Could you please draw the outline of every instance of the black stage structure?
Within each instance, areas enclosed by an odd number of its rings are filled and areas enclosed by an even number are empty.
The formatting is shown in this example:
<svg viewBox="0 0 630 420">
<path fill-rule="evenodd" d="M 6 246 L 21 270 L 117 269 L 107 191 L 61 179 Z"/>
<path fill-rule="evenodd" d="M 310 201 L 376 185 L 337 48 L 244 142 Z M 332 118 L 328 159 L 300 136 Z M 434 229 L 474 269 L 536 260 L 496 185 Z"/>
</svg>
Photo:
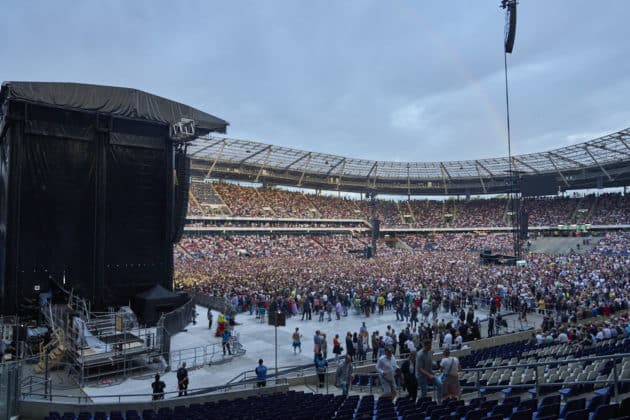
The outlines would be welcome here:
<svg viewBox="0 0 630 420">
<path fill-rule="evenodd" d="M 189 163 L 186 154 L 186 141 L 211 132 L 225 132 L 228 122 L 188 106 L 134 89 L 71 83 L 5 82 L 0 90 L 0 304 L 2 313 L 16 313 L 31 304 L 36 305 L 38 294 L 50 290 L 56 284 L 89 300 L 95 309 L 118 304 L 127 304 L 135 295 L 156 285 L 172 290 L 173 262 L 172 245 L 182 233 L 188 198 Z"/>
</svg>

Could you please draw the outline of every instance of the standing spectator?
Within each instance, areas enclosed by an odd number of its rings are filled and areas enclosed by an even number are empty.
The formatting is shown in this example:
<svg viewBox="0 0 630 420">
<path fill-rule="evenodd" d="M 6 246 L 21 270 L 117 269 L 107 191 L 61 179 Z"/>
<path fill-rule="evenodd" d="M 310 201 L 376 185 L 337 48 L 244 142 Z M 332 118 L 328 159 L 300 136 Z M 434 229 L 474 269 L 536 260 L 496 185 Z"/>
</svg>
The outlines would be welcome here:
<svg viewBox="0 0 630 420">
<path fill-rule="evenodd" d="M 207 313 L 207 318 L 209 323 L 209 327 L 207 328 L 211 329 L 212 328 L 213 316 L 211 309 L 212 308 L 208 308 Z"/>
<path fill-rule="evenodd" d="M 266 385 L 267 368 L 263 363 L 263 359 L 259 359 L 258 364 L 259 365 L 255 368 L 255 372 L 257 377 L 257 386 L 258 388 L 267 386 Z"/>
<path fill-rule="evenodd" d="M 153 393 L 153 395 L 152 399 L 155 400 L 163 400 L 164 398 L 164 394 L 165 384 L 164 382 L 160 380 L 160 375 L 156 373 L 155 377 L 155 381 L 151 384 Z"/>
<path fill-rule="evenodd" d="M 423 343 L 423 347 L 416 357 L 416 370 L 418 385 L 420 386 L 421 394 L 421 398 L 426 397 L 429 383 L 433 385 L 437 393 L 437 398 L 440 402 L 442 398 L 442 385 L 437 377 L 433 373 L 433 368 L 431 344 L 432 344 L 430 340 L 425 340 Z"/>
<path fill-rule="evenodd" d="M 346 354 L 349 355 L 354 359 L 354 348 L 352 339 L 352 335 L 350 331 L 348 331 L 345 339 L 346 349 Z"/>
<path fill-rule="evenodd" d="M 186 368 L 186 362 L 183 362 L 181 366 L 177 371 L 177 375 L 178 385 L 179 396 L 187 396 L 187 390 L 189 382 L 188 376 L 188 372 Z"/>
<path fill-rule="evenodd" d="M 417 398 L 418 384 L 416 376 L 416 351 L 409 352 L 409 358 L 402 363 L 401 369 L 404 385 L 408 392 L 410 401 L 414 404 Z"/>
<path fill-rule="evenodd" d="M 292 336 L 294 354 L 296 354 L 298 348 L 299 349 L 300 354 L 302 350 L 301 347 L 301 340 L 302 336 L 299 331 L 299 327 L 296 327 L 294 332 Z"/>
<path fill-rule="evenodd" d="M 320 350 L 323 355 L 324 358 L 327 359 L 327 343 L 326 334 L 322 333 L 320 337 Z"/>
<path fill-rule="evenodd" d="M 393 398 L 396 396 L 396 383 L 395 379 L 398 366 L 395 359 L 392 355 L 392 350 L 390 347 L 386 347 L 383 356 L 380 357 L 376 365 L 376 370 L 379 375 L 379 378 L 385 395 L 389 394 Z"/>
<path fill-rule="evenodd" d="M 312 318 L 312 313 L 311 309 L 310 302 L 307 297 L 305 298 L 302 304 L 302 319 L 300 320 L 311 320 Z"/>
<path fill-rule="evenodd" d="M 336 386 L 342 388 L 342 394 L 347 397 L 352 380 L 353 372 L 352 359 L 347 353 L 342 363 L 338 367 L 336 372 L 335 383 Z"/>
<path fill-rule="evenodd" d="M 447 330 L 443 340 L 443 348 L 446 349 L 450 349 L 453 343 L 453 335 L 451 331 L 452 330 Z"/>
<path fill-rule="evenodd" d="M 335 361 L 338 365 L 339 363 L 339 358 L 342 352 L 343 352 L 343 348 L 342 348 L 339 340 L 339 336 L 340 335 L 336 334 L 333 340 L 333 352 L 335 356 Z"/>
<path fill-rule="evenodd" d="M 317 357 L 321 350 L 321 341 L 320 332 L 321 331 L 317 330 L 314 335 L 313 340 L 314 361 L 316 361 Z"/>
<path fill-rule="evenodd" d="M 223 354 L 226 355 L 226 348 L 229 355 L 232 355 L 230 345 L 231 333 L 229 329 L 225 329 L 222 336 L 222 340 Z"/>
<path fill-rule="evenodd" d="M 323 389 L 324 386 L 325 374 L 326 374 L 328 363 L 321 352 L 316 355 L 315 364 L 316 370 L 318 377 L 318 386 Z"/>
<path fill-rule="evenodd" d="M 343 306 L 340 300 L 337 302 L 335 307 L 336 317 L 337 320 L 340 320 L 340 317 L 343 312 Z"/>
<path fill-rule="evenodd" d="M 444 399 L 455 398 L 460 398 L 461 394 L 458 374 L 459 368 L 459 362 L 457 358 L 450 356 L 450 349 L 445 349 L 443 353 L 444 357 L 439 364 L 444 375 L 443 386 L 443 393 Z"/>
</svg>

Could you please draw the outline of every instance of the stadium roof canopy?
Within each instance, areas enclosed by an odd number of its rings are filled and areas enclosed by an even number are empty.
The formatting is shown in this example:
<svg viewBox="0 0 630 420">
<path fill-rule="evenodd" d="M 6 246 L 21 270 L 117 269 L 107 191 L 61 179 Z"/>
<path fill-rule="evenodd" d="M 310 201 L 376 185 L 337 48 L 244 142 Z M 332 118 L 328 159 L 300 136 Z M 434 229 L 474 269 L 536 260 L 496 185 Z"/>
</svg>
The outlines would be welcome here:
<svg viewBox="0 0 630 420">
<path fill-rule="evenodd" d="M 459 195 L 496 194 L 509 192 L 510 186 L 510 165 L 507 157 L 457 161 L 421 162 L 376 161 L 301 150 L 257 142 L 223 137 L 208 136 L 196 139 L 189 145 L 188 154 L 192 160 L 192 175 L 201 178 L 219 178 L 307 188 L 353 192 L 375 191 L 380 194 L 403 195 Z M 630 185 L 630 128 L 588 141 L 543 152 L 512 156 L 512 171 L 520 178 L 549 175 L 553 177 L 561 190 L 616 187 Z"/>
</svg>

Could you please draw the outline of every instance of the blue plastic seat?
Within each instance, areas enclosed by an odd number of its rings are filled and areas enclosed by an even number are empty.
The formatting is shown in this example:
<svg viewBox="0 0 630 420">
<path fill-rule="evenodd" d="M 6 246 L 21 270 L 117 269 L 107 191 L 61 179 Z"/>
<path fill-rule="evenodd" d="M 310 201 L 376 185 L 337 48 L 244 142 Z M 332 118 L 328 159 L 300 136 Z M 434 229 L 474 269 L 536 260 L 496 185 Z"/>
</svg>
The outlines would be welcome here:
<svg viewBox="0 0 630 420">
<path fill-rule="evenodd" d="M 579 410 L 568 412 L 564 420 L 589 420 L 589 411 L 586 409 L 581 409 L 583 410 Z"/>
<path fill-rule="evenodd" d="M 562 408 L 559 417 L 561 418 L 565 418 L 567 414 L 568 413 L 572 411 L 581 410 L 585 408 L 586 402 L 585 398 L 578 398 L 580 399 L 576 399 L 568 401 Z"/>
<path fill-rule="evenodd" d="M 591 420 L 609 420 L 614 418 L 618 415 L 618 411 L 619 405 L 617 404 L 605 404 L 597 407 L 594 412 Z M 622 414 L 629 414 L 627 413 L 619 413 Z"/>
</svg>

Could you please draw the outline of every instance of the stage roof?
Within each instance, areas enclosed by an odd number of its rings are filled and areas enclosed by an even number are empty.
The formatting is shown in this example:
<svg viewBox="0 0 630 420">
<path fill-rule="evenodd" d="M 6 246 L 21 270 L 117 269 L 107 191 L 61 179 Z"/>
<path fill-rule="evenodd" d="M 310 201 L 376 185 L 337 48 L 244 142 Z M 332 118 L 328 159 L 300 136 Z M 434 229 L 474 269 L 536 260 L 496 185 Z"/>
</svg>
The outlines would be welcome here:
<svg viewBox="0 0 630 420">
<path fill-rule="evenodd" d="M 507 157 L 455 161 L 423 162 L 383 161 L 360 159 L 297 149 L 252 141 L 211 136 L 194 140 L 189 147 L 189 155 L 193 160 L 193 174 L 198 177 L 231 179 L 309 188 L 355 192 L 375 190 L 382 194 L 402 194 L 423 195 L 488 194 L 503 193 L 509 190 L 510 161 Z M 630 185 L 630 128 L 582 143 L 537 153 L 512 156 L 512 170 L 520 177 L 549 174 L 556 176 L 561 189 L 599 188 Z"/>
<path fill-rule="evenodd" d="M 0 102 L 7 100 L 21 101 L 65 109 L 87 111 L 113 115 L 125 118 L 149 121 L 166 124 L 172 124 L 183 118 L 195 120 L 197 133 L 201 135 L 206 135 L 211 132 L 225 133 L 228 123 L 221 119 L 189 106 L 135 89 L 117 87 L 72 83 L 26 82 L 3 82 L 0 94 Z"/>
</svg>

